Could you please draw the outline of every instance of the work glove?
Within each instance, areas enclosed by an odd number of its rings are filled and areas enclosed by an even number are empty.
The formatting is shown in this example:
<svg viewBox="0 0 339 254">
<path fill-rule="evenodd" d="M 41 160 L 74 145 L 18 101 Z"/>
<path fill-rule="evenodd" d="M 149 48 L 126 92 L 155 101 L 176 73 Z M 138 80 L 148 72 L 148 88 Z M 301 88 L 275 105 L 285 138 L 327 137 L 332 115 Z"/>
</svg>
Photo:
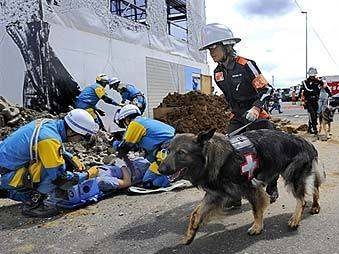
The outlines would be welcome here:
<svg viewBox="0 0 339 254">
<path fill-rule="evenodd" d="M 135 105 L 139 108 L 143 107 L 142 106 L 142 103 L 139 102 L 138 98 L 137 98 L 133 99 L 133 100 L 131 104 Z"/>
<path fill-rule="evenodd" d="M 247 120 L 252 122 L 258 119 L 260 113 L 260 109 L 254 106 L 255 107 L 253 107 L 249 110 L 247 111 L 246 116 L 245 116 Z"/>
<path fill-rule="evenodd" d="M 99 170 L 97 166 L 95 166 L 91 167 L 91 168 L 87 170 L 88 175 L 88 179 L 94 178 L 98 176 L 99 172 Z"/>
<path fill-rule="evenodd" d="M 74 156 L 73 155 L 72 160 L 77 168 L 77 171 L 83 171 L 85 169 L 84 165 L 77 156 Z"/>
<path fill-rule="evenodd" d="M 122 142 L 115 140 L 117 141 L 113 141 L 112 148 L 113 146 L 114 151 L 117 151 L 120 143 Z"/>
</svg>

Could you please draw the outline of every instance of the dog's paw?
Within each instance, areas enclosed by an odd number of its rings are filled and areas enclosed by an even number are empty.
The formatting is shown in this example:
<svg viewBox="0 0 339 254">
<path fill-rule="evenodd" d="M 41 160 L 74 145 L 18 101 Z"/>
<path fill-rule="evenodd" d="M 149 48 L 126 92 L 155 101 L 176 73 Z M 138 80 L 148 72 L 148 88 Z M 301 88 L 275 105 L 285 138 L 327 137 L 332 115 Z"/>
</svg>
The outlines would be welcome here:
<svg viewBox="0 0 339 254">
<path fill-rule="evenodd" d="M 318 214 L 320 211 L 320 206 L 312 206 L 310 212 L 312 214 Z"/>
<path fill-rule="evenodd" d="M 300 221 L 301 220 L 296 219 L 295 216 L 292 216 L 289 220 L 288 222 L 288 226 L 292 229 L 297 229 L 299 225 Z"/>
<path fill-rule="evenodd" d="M 247 233 L 250 235 L 257 235 L 261 233 L 263 229 L 262 226 L 255 224 L 253 224 L 251 228 L 248 229 Z"/>
</svg>

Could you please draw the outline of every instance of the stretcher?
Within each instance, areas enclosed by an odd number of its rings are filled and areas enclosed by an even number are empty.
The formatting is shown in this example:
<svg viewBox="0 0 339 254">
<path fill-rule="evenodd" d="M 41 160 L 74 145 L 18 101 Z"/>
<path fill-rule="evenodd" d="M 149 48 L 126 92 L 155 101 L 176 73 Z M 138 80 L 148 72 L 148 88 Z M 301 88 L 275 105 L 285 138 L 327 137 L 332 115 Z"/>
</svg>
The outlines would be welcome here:
<svg viewBox="0 0 339 254">
<path fill-rule="evenodd" d="M 134 186 L 129 187 L 128 191 L 132 193 L 142 194 L 146 194 L 162 192 L 166 192 L 171 191 L 178 188 L 183 188 L 190 187 L 191 185 L 191 183 L 189 181 L 185 180 L 180 180 L 173 183 L 171 183 L 171 185 L 167 187 L 162 187 L 155 189 L 148 189 L 140 187 Z"/>
<path fill-rule="evenodd" d="M 100 191 L 96 179 L 90 179 L 78 184 L 67 190 L 57 190 L 52 193 L 44 202 L 48 205 L 55 206 L 53 207 L 64 209 L 73 209 L 81 207 L 90 204 L 95 203 L 102 199 L 104 196 L 103 192 Z"/>
</svg>

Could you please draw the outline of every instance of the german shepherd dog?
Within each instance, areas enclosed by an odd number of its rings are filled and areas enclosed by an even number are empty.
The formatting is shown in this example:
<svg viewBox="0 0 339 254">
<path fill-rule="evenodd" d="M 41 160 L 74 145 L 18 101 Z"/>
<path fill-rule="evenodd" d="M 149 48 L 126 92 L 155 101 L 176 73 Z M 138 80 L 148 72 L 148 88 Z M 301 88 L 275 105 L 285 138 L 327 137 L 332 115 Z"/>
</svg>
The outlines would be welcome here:
<svg viewBox="0 0 339 254">
<path fill-rule="evenodd" d="M 320 135 L 323 128 L 325 135 L 326 140 L 330 138 L 331 134 L 331 122 L 333 122 L 334 112 L 336 108 L 329 106 L 327 106 L 319 115 L 319 130 L 318 135 Z"/>
<path fill-rule="evenodd" d="M 177 174 L 177 179 L 182 178 L 189 180 L 194 186 L 199 187 L 206 191 L 204 198 L 191 214 L 187 231 L 183 240 L 183 244 L 190 244 L 193 240 L 200 225 L 207 223 L 212 216 L 218 214 L 217 211 L 226 200 L 244 197 L 249 201 L 253 209 L 254 223 L 247 233 L 254 235 L 260 234 L 263 228 L 263 215 L 270 201 L 268 196 L 263 187 L 276 177 L 280 175 L 284 178 L 286 185 L 290 187 L 297 202 L 294 213 L 288 222 L 288 226 L 293 229 L 298 228 L 306 202 L 305 197 L 307 193 L 313 195 L 313 203 L 311 209 L 311 214 L 319 214 L 320 208 L 318 201 L 319 197 L 319 187 L 325 176 L 324 172 L 319 171 L 317 167 L 318 154 L 314 146 L 302 138 L 274 130 L 255 130 L 246 132 L 242 135 L 246 136 L 253 144 L 257 152 L 259 160 L 259 166 L 254 172 L 254 180 L 263 184 L 255 185 L 241 171 L 241 165 L 243 161 L 243 155 L 233 148 L 227 136 L 217 133 L 213 129 L 196 135 L 190 134 L 177 134 L 168 147 L 168 155 L 160 165 L 159 172 L 166 175 Z"/>
</svg>

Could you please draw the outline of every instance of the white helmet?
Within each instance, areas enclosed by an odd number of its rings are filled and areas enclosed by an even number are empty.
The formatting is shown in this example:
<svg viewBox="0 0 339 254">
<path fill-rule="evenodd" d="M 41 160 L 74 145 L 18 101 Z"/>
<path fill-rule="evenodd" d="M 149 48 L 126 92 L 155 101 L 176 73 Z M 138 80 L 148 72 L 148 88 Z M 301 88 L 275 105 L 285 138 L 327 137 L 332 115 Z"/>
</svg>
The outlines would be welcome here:
<svg viewBox="0 0 339 254">
<path fill-rule="evenodd" d="M 86 135 L 94 135 L 98 132 L 99 128 L 98 124 L 94 121 L 93 117 L 85 110 L 81 109 L 73 109 L 66 115 L 64 119 L 70 129 L 77 133 L 85 136 Z"/>
<path fill-rule="evenodd" d="M 207 24 L 204 28 L 202 32 L 202 41 L 203 45 L 202 46 L 199 50 L 205 50 L 212 45 L 217 43 L 221 43 L 225 45 L 233 45 L 241 41 L 241 39 L 239 38 L 235 38 L 233 35 L 232 31 L 226 26 L 222 24 L 216 23 L 210 23 L 212 24 Z"/>
<path fill-rule="evenodd" d="M 96 83 L 101 84 L 99 85 L 106 86 L 108 83 L 109 85 L 109 80 L 110 80 L 106 74 L 99 74 L 96 78 Z"/>
<path fill-rule="evenodd" d="M 121 80 L 116 77 L 112 77 L 114 78 L 109 79 L 109 84 L 110 88 L 112 88 L 116 89 L 121 81 Z"/>
<path fill-rule="evenodd" d="M 132 104 L 128 104 L 128 105 L 123 106 L 120 110 L 116 118 L 117 121 L 120 121 L 131 115 L 136 114 L 141 115 L 141 111 L 140 110 L 137 106 Z"/>
<path fill-rule="evenodd" d="M 317 69 L 314 67 L 310 67 L 308 71 L 308 75 L 311 76 L 315 76 L 319 73 L 317 73 Z"/>
</svg>

